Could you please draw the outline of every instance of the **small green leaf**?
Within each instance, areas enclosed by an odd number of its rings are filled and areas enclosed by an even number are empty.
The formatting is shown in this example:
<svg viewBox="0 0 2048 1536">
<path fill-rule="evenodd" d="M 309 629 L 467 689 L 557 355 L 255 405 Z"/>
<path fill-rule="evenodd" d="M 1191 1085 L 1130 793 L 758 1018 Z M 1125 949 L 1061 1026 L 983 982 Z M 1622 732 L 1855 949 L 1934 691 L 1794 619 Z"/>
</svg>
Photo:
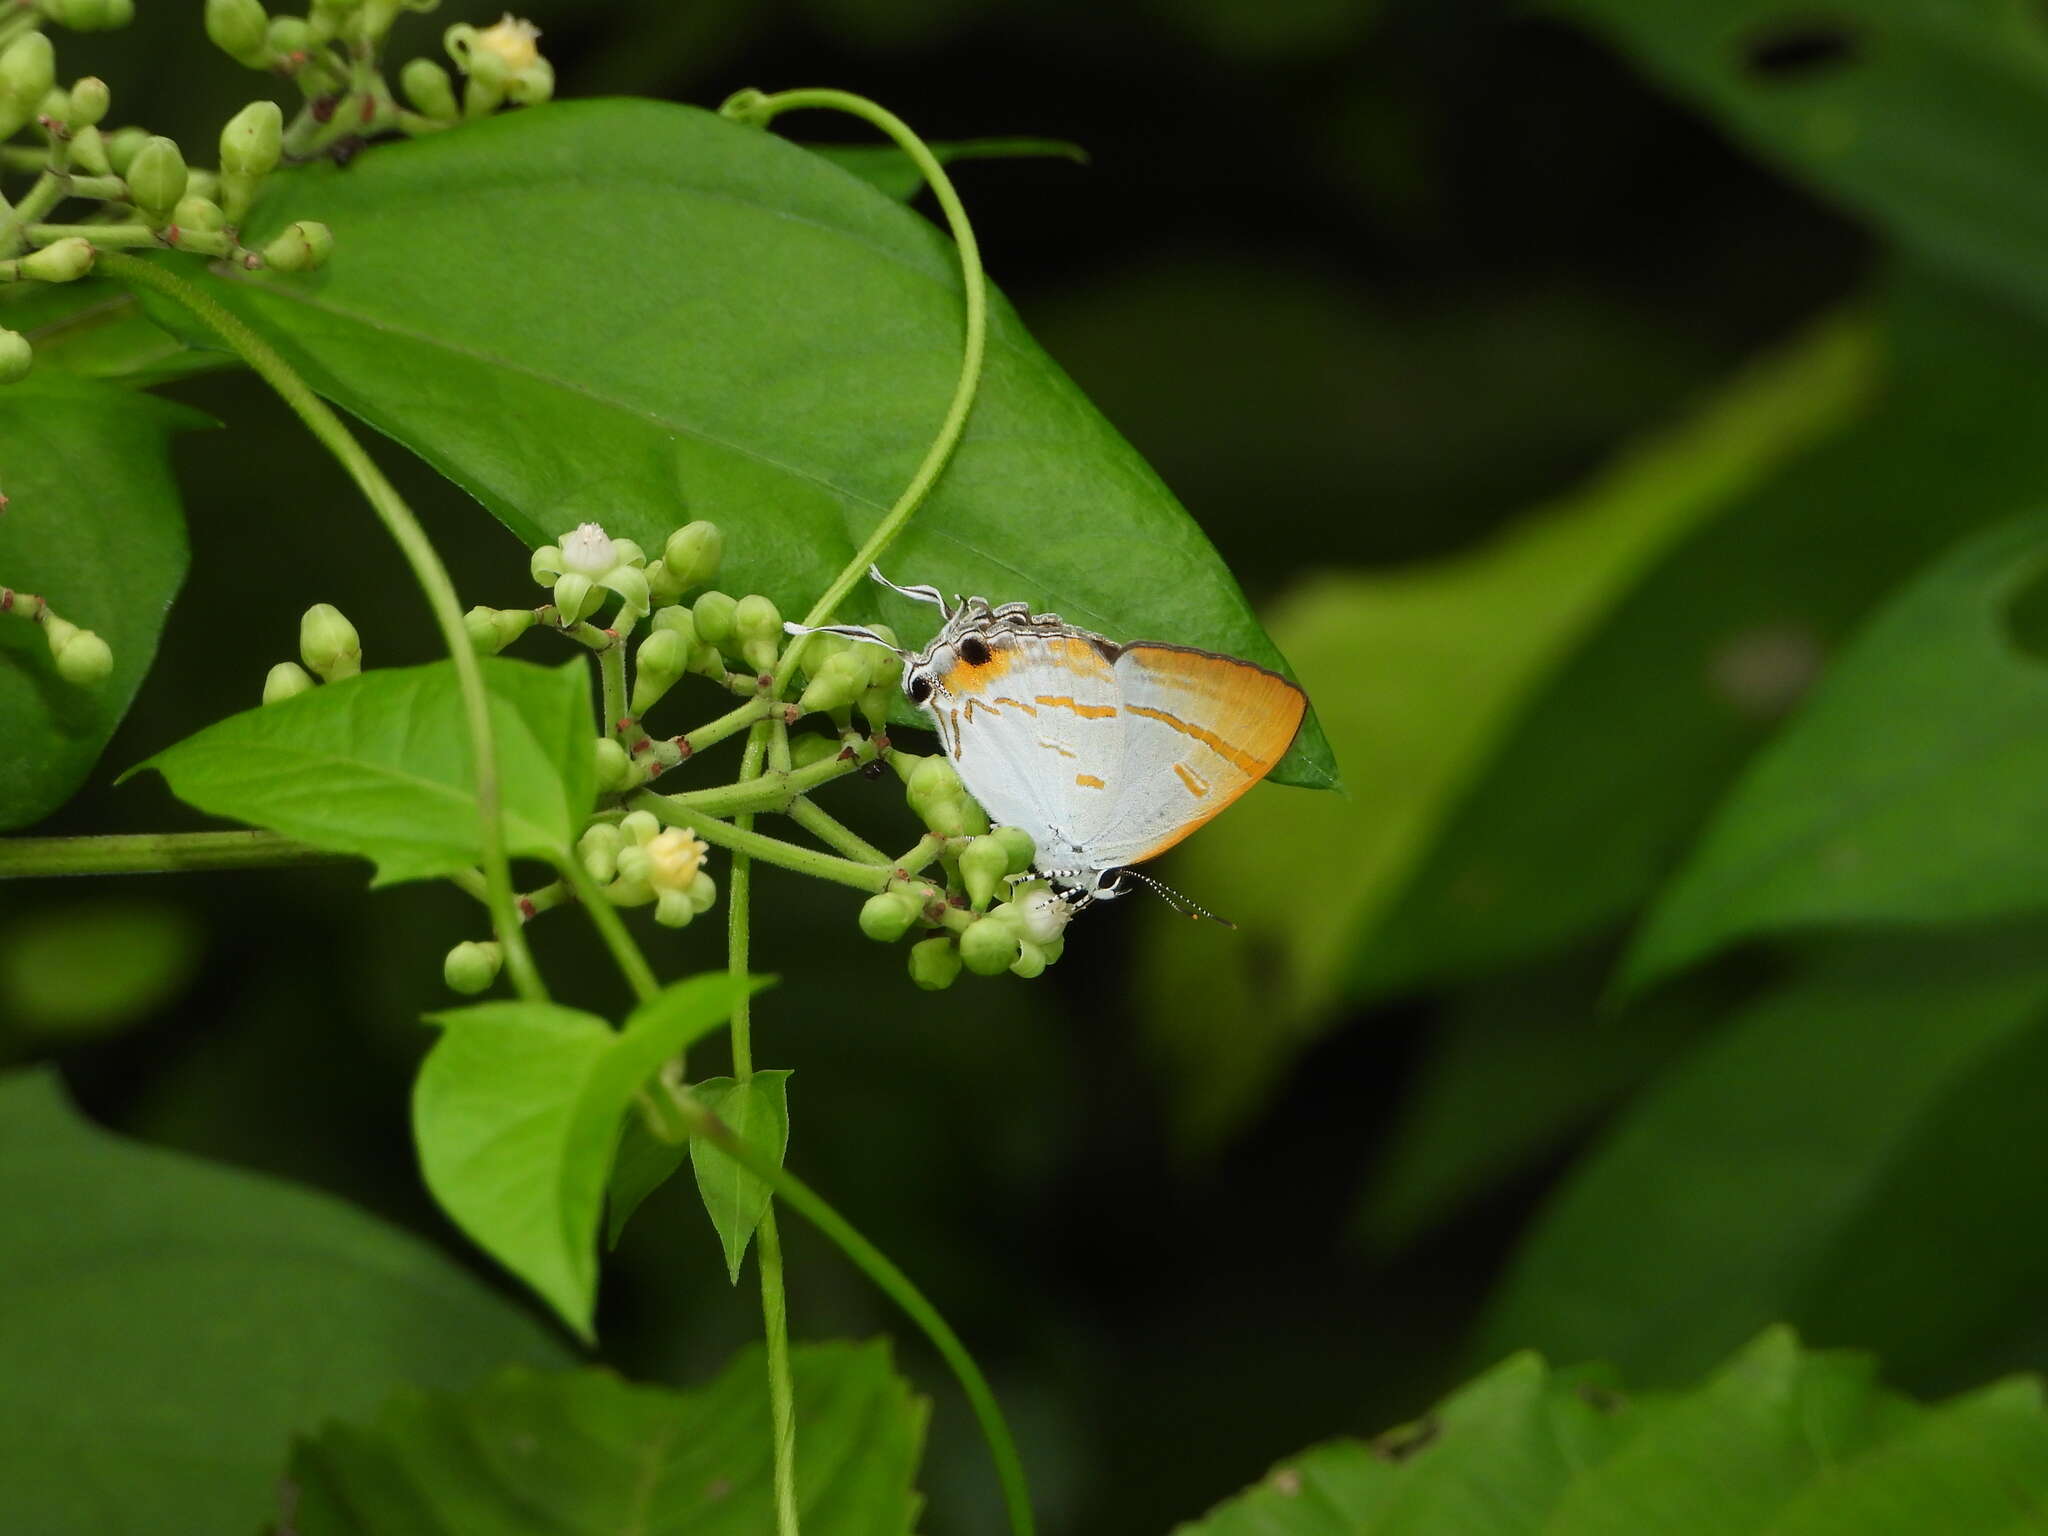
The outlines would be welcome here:
<svg viewBox="0 0 2048 1536">
<path fill-rule="evenodd" d="M 772 1202 L 772 1189 L 703 1138 L 692 1139 L 690 1153 L 701 1197 L 720 1239 L 732 1283 L 737 1284 L 747 1246 Z M 786 1154 L 789 1126 L 786 1093 L 789 1070 L 759 1071 L 743 1082 L 721 1077 L 693 1085 L 692 1093 L 703 1106 L 718 1115 L 741 1141 L 780 1167 Z"/>
<path fill-rule="evenodd" d="M 894 200 L 910 201 L 926 187 L 924 175 L 910 157 L 892 145 L 813 145 L 806 148 L 859 178 Z M 927 146 L 942 165 L 981 159 L 1060 158 L 1085 166 L 1089 157 L 1083 147 L 1067 141 L 1028 137 L 1007 137 L 931 143 Z"/>
<path fill-rule="evenodd" d="M 413 1096 L 414 1133 L 427 1185 L 439 1203 L 469 1236 L 535 1289 L 581 1337 L 590 1337 L 597 1278 L 596 1236 L 622 1118 L 644 1085 L 685 1040 L 704 1031 L 704 1017 L 723 1018 L 739 998 L 767 983 L 714 972 L 669 989 L 677 997 L 636 1014 L 622 1034 L 597 1016 L 553 1004 L 511 1001 L 487 1003 L 434 1016 L 444 1033 L 422 1065 Z"/>
<path fill-rule="evenodd" d="M 366 1416 L 403 1385 L 461 1391 L 510 1363 L 550 1369 L 569 1364 L 568 1353 L 546 1327 L 426 1245 L 325 1195 L 113 1137 L 80 1118 L 65 1101 L 56 1074 L 44 1071 L 0 1078 L 0 1232 L 6 1233 L 0 1284 L 0 1482 L 7 1529 L 42 1536 L 161 1536 L 167 1532 L 257 1531 L 276 1515 L 276 1476 L 291 1437 L 332 1416 Z"/>
<path fill-rule="evenodd" d="M 181 585 L 188 561 L 184 522 L 168 460 L 173 435 L 208 424 L 198 413 L 152 397 L 46 370 L 0 391 L 0 489 L 8 499 L 0 518 L 0 588 L 45 597 L 63 619 L 99 633 L 113 650 L 113 675 L 90 689 L 71 685 L 56 675 L 43 629 L 17 613 L 0 613 L 0 830 L 29 825 L 61 805 L 88 775 L 151 666 L 169 605 Z"/>
<path fill-rule="evenodd" d="M 480 825 L 462 704 L 453 662 L 374 671 L 218 722 L 148 760 L 179 797 L 205 811 L 278 831 L 318 847 L 362 856 L 376 863 L 375 884 L 449 875 L 475 866 L 481 859 Z M 593 799 L 593 720 L 588 669 L 580 660 L 554 670 L 496 658 L 482 663 L 495 733 L 504 826 L 510 854 L 558 860 L 571 848 Z"/>
<path fill-rule="evenodd" d="M 667 1141 L 650 1130 L 641 1114 L 629 1111 L 624 1121 L 607 1186 L 606 1199 L 606 1248 L 615 1250 L 629 1220 L 643 1202 L 675 1174 L 687 1156 L 687 1141 Z"/>
<path fill-rule="evenodd" d="M 1965 923 L 2048 909 L 2048 795 L 2048 665 L 2016 647 L 2007 616 L 2012 600 L 2048 566 L 2048 513 L 2036 513 L 1994 529 L 1937 563 L 1884 608 L 1836 665 L 1797 721 L 1756 759 L 1654 908 L 1623 966 L 1622 987 L 1637 989 L 1743 936 L 1794 927 Z"/>
<path fill-rule="evenodd" d="M 712 1383 L 686 1392 L 629 1384 L 606 1372 L 508 1372 L 467 1394 L 409 1394 L 388 1403 L 372 1423 L 330 1424 L 296 1445 L 289 1476 L 300 1491 L 293 1529 L 303 1536 L 391 1536 L 395 1533 L 458 1533 L 462 1536 L 620 1536 L 624 1533 L 686 1533 L 690 1536 L 756 1536 L 775 1527 L 766 1374 L 758 1348 L 745 1351 Z M 797 1504 L 802 1530 L 815 1536 L 910 1536 L 922 1502 L 913 1490 L 928 1408 L 892 1369 L 885 1344 L 800 1345 L 791 1356 L 801 1451 L 795 1462 Z"/>
</svg>

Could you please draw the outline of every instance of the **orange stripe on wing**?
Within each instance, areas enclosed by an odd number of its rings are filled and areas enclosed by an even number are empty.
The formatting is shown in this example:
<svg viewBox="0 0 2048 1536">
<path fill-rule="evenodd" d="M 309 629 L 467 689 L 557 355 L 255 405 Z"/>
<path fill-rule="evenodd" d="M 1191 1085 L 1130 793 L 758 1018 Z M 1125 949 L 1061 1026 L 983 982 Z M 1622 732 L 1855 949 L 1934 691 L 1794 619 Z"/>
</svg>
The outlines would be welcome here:
<svg viewBox="0 0 2048 1536">
<path fill-rule="evenodd" d="M 1232 745 L 1212 732 L 1183 720 L 1169 712 L 1138 705 L 1127 705 L 1131 714 L 1160 721 L 1176 731 L 1204 744 L 1249 775 L 1256 778 L 1264 774 L 1271 765 Z"/>
<path fill-rule="evenodd" d="M 1088 774 L 1077 774 L 1075 782 L 1078 786 L 1100 789 L 1106 788 L 1105 781 L 1096 776 Z"/>
<path fill-rule="evenodd" d="M 1067 708 L 1084 718 L 1105 718 L 1115 716 L 1118 712 L 1117 706 L 1083 705 L 1070 696 L 1059 696 L 1037 695 L 1036 703 L 1043 706 Z"/>
<path fill-rule="evenodd" d="M 1199 798 L 1209 794 L 1210 785 L 1181 763 L 1177 762 L 1172 765 L 1173 769 L 1190 793 Z"/>
</svg>

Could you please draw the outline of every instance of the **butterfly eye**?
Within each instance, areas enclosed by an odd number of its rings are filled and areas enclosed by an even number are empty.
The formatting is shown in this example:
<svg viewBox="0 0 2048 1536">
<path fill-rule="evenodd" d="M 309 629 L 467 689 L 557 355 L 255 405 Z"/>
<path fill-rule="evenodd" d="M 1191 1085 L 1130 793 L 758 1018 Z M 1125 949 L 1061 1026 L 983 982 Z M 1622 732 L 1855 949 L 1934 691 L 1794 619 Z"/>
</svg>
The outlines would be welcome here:
<svg viewBox="0 0 2048 1536">
<path fill-rule="evenodd" d="M 907 688 L 908 697 L 913 704 L 921 705 L 931 696 L 932 684 L 930 677 L 920 674 L 912 677 Z"/>
<path fill-rule="evenodd" d="M 986 664 L 990 659 L 990 648 L 979 636 L 969 635 L 960 640 L 957 650 L 960 658 L 970 666 L 979 667 Z"/>
</svg>

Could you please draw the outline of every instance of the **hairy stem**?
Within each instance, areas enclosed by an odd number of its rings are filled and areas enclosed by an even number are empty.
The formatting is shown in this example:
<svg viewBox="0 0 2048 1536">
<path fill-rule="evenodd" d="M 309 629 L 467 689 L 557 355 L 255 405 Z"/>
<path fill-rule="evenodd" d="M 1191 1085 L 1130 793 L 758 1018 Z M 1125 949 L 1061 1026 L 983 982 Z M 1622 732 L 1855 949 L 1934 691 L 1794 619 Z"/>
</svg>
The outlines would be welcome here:
<svg viewBox="0 0 2048 1536">
<path fill-rule="evenodd" d="M 580 902 L 634 993 L 638 1001 L 645 1002 L 659 992 L 659 982 L 641 951 L 626 928 L 622 917 L 578 859 L 572 856 L 562 862 L 560 866 L 572 885 Z"/>
<path fill-rule="evenodd" d="M 887 855 L 845 826 L 810 799 L 799 795 L 789 805 L 787 813 L 796 823 L 847 858 L 866 864 L 887 865 L 890 861 Z"/>
<path fill-rule="evenodd" d="M 480 837 L 492 919 L 516 991 L 526 999 L 545 999 L 546 991 L 518 922 L 501 817 L 500 785 L 492 722 L 480 664 L 470 641 L 452 581 L 416 516 L 343 423 L 270 346 L 213 299 L 156 263 L 104 250 L 96 258 L 101 274 L 153 289 L 180 304 L 211 329 L 270 385 L 351 476 L 404 556 L 424 594 L 454 664 L 464 705 L 480 819 Z"/>
<path fill-rule="evenodd" d="M 680 807 L 719 816 L 766 811 L 783 811 L 797 797 L 834 780 L 852 774 L 874 757 L 872 747 L 864 743 L 852 757 L 828 758 L 803 768 L 745 775 L 732 784 L 712 786 L 702 790 L 678 792 L 665 797 Z"/>
<path fill-rule="evenodd" d="M 0 879 L 55 876 L 171 873 L 236 868 L 275 867 L 338 862 L 355 857 L 314 848 L 268 831 L 212 832 L 63 837 L 0 838 Z"/>
</svg>

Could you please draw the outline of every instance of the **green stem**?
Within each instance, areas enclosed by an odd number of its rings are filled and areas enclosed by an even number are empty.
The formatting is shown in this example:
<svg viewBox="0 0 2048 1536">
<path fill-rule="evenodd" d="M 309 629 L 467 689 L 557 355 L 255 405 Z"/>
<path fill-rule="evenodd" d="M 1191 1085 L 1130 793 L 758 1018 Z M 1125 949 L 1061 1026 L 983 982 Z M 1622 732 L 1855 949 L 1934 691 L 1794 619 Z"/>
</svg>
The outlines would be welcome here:
<svg viewBox="0 0 2048 1536">
<path fill-rule="evenodd" d="M 766 698 L 758 697 L 741 704 L 727 713 L 683 735 L 681 740 L 689 746 L 691 756 L 746 729 L 765 716 L 771 704 Z"/>
<path fill-rule="evenodd" d="M 865 747 L 852 758 L 827 758 L 801 769 L 756 774 L 752 779 L 745 776 L 733 783 L 671 794 L 666 797 L 679 806 L 713 815 L 726 816 L 764 811 L 781 812 L 799 795 L 857 771 L 874 753 Z"/>
<path fill-rule="evenodd" d="M 354 856 L 320 850 L 266 830 L 101 836 L 0 838 L 0 879 L 57 876 L 168 873 L 237 868 L 292 866 L 343 861 Z"/>
<path fill-rule="evenodd" d="M 978 388 L 985 353 L 987 294 L 977 241 L 961 201 L 938 159 L 903 121 L 874 102 L 848 92 L 826 89 L 800 89 L 749 100 L 743 110 L 745 120 L 764 126 L 786 111 L 817 108 L 846 112 L 883 131 L 914 162 L 932 188 L 958 248 L 965 303 L 963 358 L 956 388 L 940 428 L 908 486 L 802 622 L 809 627 L 824 623 L 897 537 L 942 473 L 962 434 Z M 800 639 L 786 649 L 775 678 L 778 697 L 794 671 L 804 643 Z"/>
<path fill-rule="evenodd" d="M 67 237 L 82 237 L 104 250 L 121 247 L 134 248 L 157 248 L 164 244 L 158 233 L 141 224 L 39 224 L 31 224 L 25 231 L 29 243 L 39 247 Z"/>
<path fill-rule="evenodd" d="M 53 169 L 44 172 L 0 225 L 0 254 L 12 255 L 20 249 L 25 226 L 40 220 L 62 199 L 67 179 L 59 170 Z M 52 162 L 54 167 L 59 156 L 53 149 Z"/>
<path fill-rule="evenodd" d="M 796 823 L 847 858 L 866 864 L 887 865 L 891 862 L 887 855 L 846 827 L 810 799 L 800 796 L 791 802 L 787 813 Z"/>
<path fill-rule="evenodd" d="M 213 299 L 155 263 L 114 252 L 101 252 L 96 263 L 102 274 L 149 287 L 181 304 L 223 339 L 276 392 L 349 473 L 399 547 L 425 595 L 454 665 L 464 704 L 479 814 L 483 862 L 493 921 L 514 986 L 523 999 L 544 1000 L 547 994 L 518 921 L 501 817 L 501 792 L 493 728 L 480 663 L 470 642 L 452 581 L 415 515 L 343 423 L 270 346 Z"/>
<path fill-rule="evenodd" d="M 624 652 L 624 637 L 620 634 L 598 653 L 601 678 L 603 713 L 602 734 L 609 736 L 617 733 L 626 714 L 626 694 Z"/>
<path fill-rule="evenodd" d="M 641 791 L 628 802 L 635 809 L 647 810 L 666 824 L 690 830 L 706 841 L 733 852 L 735 873 L 744 859 L 755 858 L 802 874 L 874 893 L 886 888 L 892 872 L 888 866 L 876 866 L 837 857 L 761 834 L 744 827 L 675 804 L 671 798 Z"/>
<path fill-rule="evenodd" d="M 572 856 L 562 862 L 560 867 L 573 885 L 579 900 L 639 1001 L 645 1002 L 660 990 L 657 978 L 624 924 L 623 918 L 579 860 Z"/>
</svg>

